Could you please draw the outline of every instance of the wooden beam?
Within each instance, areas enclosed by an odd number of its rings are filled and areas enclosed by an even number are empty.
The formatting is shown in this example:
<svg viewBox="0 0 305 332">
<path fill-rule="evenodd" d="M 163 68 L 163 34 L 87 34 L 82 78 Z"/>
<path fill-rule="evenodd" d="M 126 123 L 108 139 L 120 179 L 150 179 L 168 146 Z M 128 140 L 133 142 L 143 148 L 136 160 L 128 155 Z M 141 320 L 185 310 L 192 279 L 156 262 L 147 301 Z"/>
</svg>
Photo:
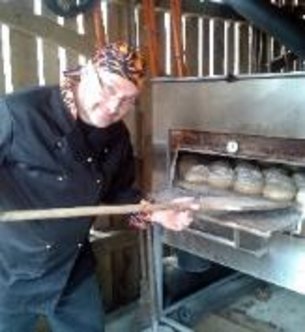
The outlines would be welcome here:
<svg viewBox="0 0 305 332">
<path fill-rule="evenodd" d="M 104 25 L 102 11 L 101 7 L 100 2 L 97 2 L 94 7 L 94 9 L 92 13 L 93 17 L 94 26 L 95 38 L 95 48 L 98 49 L 104 46 L 106 42 L 105 28 Z"/>
<path fill-rule="evenodd" d="M 19 30 L 12 28 L 10 31 L 10 55 L 12 80 L 12 84 L 15 89 L 23 88 L 27 86 L 33 86 L 38 84 L 38 71 L 36 55 L 36 38 Z M 33 12 L 33 2 L 28 1 L 24 1 L 21 6 L 20 10 L 28 12 Z M 13 8 L 18 5 L 19 0 L 11 0 L 9 5 Z"/>
<path fill-rule="evenodd" d="M 93 50 L 93 40 L 87 36 L 80 35 L 76 32 L 64 28 L 44 17 L 35 15 L 31 12 L 13 7 L 9 4 L 0 3 L 0 22 L 8 25 L 18 30 L 32 35 L 41 37 L 55 42 L 59 45 L 65 48 L 69 48 L 84 55 L 91 55 Z"/>
<path fill-rule="evenodd" d="M 226 19 L 239 20 L 244 20 L 240 15 L 229 6 L 227 5 L 207 2 L 201 3 L 197 0 L 188 0 L 186 1 L 182 1 L 182 14 L 204 15 L 205 16 L 216 17 Z M 156 0 L 155 3 L 156 8 L 158 8 L 166 10 L 170 10 L 170 0 Z M 140 3 L 140 0 L 137 1 Z"/>
<path fill-rule="evenodd" d="M 173 47 L 174 63 L 175 73 L 178 77 L 182 77 L 187 75 L 187 71 L 186 66 L 184 62 L 183 48 L 182 41 L 182 35 L 181 16 L 182 12 L 181 7 L 181 0 L 171 0 L 171 19 L 172 35 Z"/>
<path fill-rule="evenodd" d="M 156 20 L 154 8 L 154 0 L 143 0 L 144 21 L 145 27 L 145 32 L 146 32 L 145 36 L 148 53 L 149 61 L 149 66 L 150 72 L 152 77 L 156 77 L 160 74 L 158 53 L 159 55 L 158 46 L 158 41 L 156 25 Z"/>
</svg>

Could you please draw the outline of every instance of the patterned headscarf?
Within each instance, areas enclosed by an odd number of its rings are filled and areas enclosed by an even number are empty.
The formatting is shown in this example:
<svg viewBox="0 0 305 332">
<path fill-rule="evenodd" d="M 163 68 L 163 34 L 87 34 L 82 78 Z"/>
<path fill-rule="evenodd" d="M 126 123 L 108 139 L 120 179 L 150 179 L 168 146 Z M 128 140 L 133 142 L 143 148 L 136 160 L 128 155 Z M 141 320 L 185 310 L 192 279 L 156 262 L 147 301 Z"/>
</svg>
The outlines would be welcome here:
<svg viewBox="0 0 305 332">
<path fill-rule="evenodd" d="M 134 49 L 124 42 L 118 42 L 109 44 L 104 47 L 97 50 L 92 59 L 93 64 L 98 67 L 101 67 L 109 71 L 109 72 L 117 74 L 129 80 L 134 83 L 137 87 L 141 87 L 143 81 L 145 70 L 145 66 L 144 62 L 143 57 L 140 52 Z"/>
<path fill-rule="evenodd" d="M 119 75 L 129 80 L 139 88 L 141 88 L 144 80 L 145 70 L 145 64 L 144 59 L 140 52 L 124 42 L 116 42 L 108 44 L 97 50 L 93 56 L 89 61 L 97 68 L 102 68 L 108 71 Z M 80 80 L 82 70 L 82 66 L 74 69 L 63 72 L 64 78 L 60 83 L 60 88 L 63 100 L 74 118 L 77 118 L 77 110 L 74 98 L 74 90 Z"/>
</svg>

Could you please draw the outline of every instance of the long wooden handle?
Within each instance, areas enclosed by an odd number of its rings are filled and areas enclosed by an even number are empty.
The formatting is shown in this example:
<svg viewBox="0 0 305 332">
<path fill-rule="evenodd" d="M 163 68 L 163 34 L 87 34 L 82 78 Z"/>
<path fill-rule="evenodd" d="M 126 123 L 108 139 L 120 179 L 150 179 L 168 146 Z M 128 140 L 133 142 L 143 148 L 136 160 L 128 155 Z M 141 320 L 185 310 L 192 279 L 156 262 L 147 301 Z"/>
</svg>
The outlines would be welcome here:
<svg viewBox="0 0 305 332">
<path fill-rule="evenodd" d="M 18 222 L 32 220 L 55 219 L 64 218 L 85 217 L 101 215 L 119 215 L 149 211 L 150 212 L 169 209 L 191 209 L 191 203 L 178 203 L 168 202 L 170 203 L 154 204 L 148 204 L 150 205 L 142 204 L 118 205 L 85 206 L 66 208 L 58 208 L 34 210 L 27 210 L 5 211 L 0 212 L 0 222 Z"/>
</svg>

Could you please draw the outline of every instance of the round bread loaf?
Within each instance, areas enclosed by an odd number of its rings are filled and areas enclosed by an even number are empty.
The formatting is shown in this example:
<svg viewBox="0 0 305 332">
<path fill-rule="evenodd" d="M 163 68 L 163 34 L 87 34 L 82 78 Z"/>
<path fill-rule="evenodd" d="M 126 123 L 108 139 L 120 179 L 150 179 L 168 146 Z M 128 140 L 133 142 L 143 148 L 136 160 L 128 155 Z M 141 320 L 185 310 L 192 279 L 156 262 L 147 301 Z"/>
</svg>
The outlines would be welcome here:
<svg viewBox="0 0 305 332">
<path fill-rule="evenodd" d="M 189 182 L 194 183 L 206 183 L 208 178 L 209 172 L 209 171 L 208 167 L 202 164 L 198 165 L 196 165 L 191 167 L 186 173 L 184 179 Z"/>
<path fill-rule="evenodd" d="M 297 172 L 293 174 L 293 179 L 295 183 L 295 184 L 298 189 L 305 188 L 305 173 L 299 172 Z"/>
<path fill-rule="evenodd" d="M 227 189 L 231 187 L 233 183 L 234 177 L 234 171 L 231 167 L 229 163 L 221 161 L 217 161 L 217 162 L 212 163 L 209 168 L 208 183 L 210 186 L 221 189 Z"/>
<path fill-rule="evenodd" d="M 265 184 L 263 191 L 263 196 L 270 199 L 278 201 L 289 201 L 293 200 L 296 194 L 295 186 L 294 188 L 293 186 L 287 187 L 280 185 L 282 184 L 271 183 L 267 183 L 269 184 Z"/>
<path fill-rule="evenodd" d="M 257 195 L 261 194 L 263 189 L 264 183 L 264 178 L 262 173 L 258 167 L 249 163 L 244 162 L 237 165 L 235 169 L 235 178 L 233 187 L 235 191 L 243 194 L 252 195 Z"/>
<path fill-rule="evenodd" d="M 185 178 L 186 173 L 194 166 L 199 164 L 198 160 L 195 156 L 191 155 L 182 155 L 181 158 L 178 159 L 178 163 L 177 167 L 179 176 L 181 179 Z"/>
<path fill-rule="evenodd" d="M 301 188 L 300 188 L 297 193 L 296 197 L 296 201 L 302 205 L 303 206 L 305 206 L 305 187 Z"/>
<path fill-rule="evenodd" d="M 286 171 L 285 170 L 281 168 L 271 167 L 272 168 L 265 169 L 263 172 L 264 176 L 266 181 L 283 181 L 287 180 L 288 176 Z"/>
<path fill-rule="evenodd" d="M 273 168 L 265 171 L 265 185 L 263 191 L 263 196 L 270 199 L 278 201 L 290 201 L 294 199 L 296 195 L 296 187 L 293 180 L 287 174 L 284 170 L 275 168 Z"/>
</svg>

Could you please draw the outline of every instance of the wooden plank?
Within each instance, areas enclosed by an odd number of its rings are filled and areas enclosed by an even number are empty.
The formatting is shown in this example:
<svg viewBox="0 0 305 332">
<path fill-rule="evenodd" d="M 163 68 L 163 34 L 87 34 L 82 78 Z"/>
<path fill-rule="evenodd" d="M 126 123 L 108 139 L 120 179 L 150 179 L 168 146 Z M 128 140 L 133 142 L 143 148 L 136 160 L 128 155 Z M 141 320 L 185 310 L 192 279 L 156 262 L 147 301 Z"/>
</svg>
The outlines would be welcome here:
<svg viewBox="0 0 305 332">
<path fill-rule="evenodd" d="M 135 22 L 135 17 L 134 10 L 132 10 L 131 5 L 132 4 L 126 4 L 125 9 L 125 15 L 128 14 L 127 16 L 126 23 L 127 29 L 130 33 L 131 34 L 127 36 L 126 41 L 131 45 L 135 46 L 136 44 L 136 32 L 137 28 Z M 137 149 L 136 145 L 137 137 L 137 129 L 136 122 L 137 114 L 137 110 L 137 106 L 134 112 L 129 112 L 124 120 L 128 128 L 131 135 L 131 140 L 132 144 L 135 148 L 136 151 Z M 132 15 L 132 17 L 128 17 L 128 16 Z M 141 49 L 141 51 L 145 51 L 143 50 Z"/>
<path fill-rule="evenodd" d="M 127 42 L 132 45 L 136 45 L 136 29 L 135 14 L 136 0 L 130 0 L 126 2 L 125 6 L 126 24 L 128 33 L 127 34 Z"/>
<path fill-rule="evenodd" d="M 5 93 L 5 82 L 4 67 L 2 54 L 3 50 L 2 38 L 1 29 L 2 31 L 2 26 L 0 23 L 0 95 Z"/>
<path fill-rule="evenodd" d="M 210 32 L 209 34 L 210 28 L 210 20 L 205 18 L 204 20 L 203 18 L 203 43 L 202 58 L 202 62 L 203 70 L 202 68 L 203 76 L 208 76 L 210 71 L 209 72 L 210 55 L 209 57 L 210 49 Z"/>
<path fill-rule="evenodd" d="M 165 19 L 163 11 L 155 11 L 156 34 L 158 46 L 157 49 L 158 55 L 158 62 L 157 62 L 159 70 L 158 76 L 165 75 L 166 53 L 166 40 Z M 149 52 L 148 33 L 145 21 L 143 6 L 138 6 L 138 24 L 139 42 L 140 50 L 144 53 L 146 60 L 148 67 L 150 62 L 149 59 Z"/>
<path fill-rule="evenodd" d="M 134 139 L 135 137 L 134 144 L 134 152 L 137 156 L 137 179 L 139 183 L 141 183 L 142 175 L 142 168 L 143 164 L 141 156 L 142 152 L 142 116 L 142 112 L 138 104 L 135 113 L 135 120 Z M 149 60 L 147 52 L 148 52 L 148 45 L 146 39 L 146 30 L 141 27 L 145 27 L 144 20 L 145 20 L 144 15 L 143 7 L 139 5 L 138 12 L 138 34 L 139 34 L 138 38 L 139 46 L 143 53 L 144 53 L 145 59 L 147 66 L 149 66 Z M 142 100 L 143 96 L 143 92 L 140 97 Z M 150 75 L 148 67 L 148 76 Z"/>
<path fill-rule="evenodd" d="M 112 285 L 113 299 L 113 304 L 116 306 L 122 306 L 126 304 L 124 300 L 124 296 L 126 293 L 124 287 L 125 287 L 124 278 L 125 271 L 126 267 L 124 265 L 124 261 L 122 253 L 122 251 L 116 251 L 111 254 L 112 264 L 112 273 L 113 281 Z"/>
<path fill-rule="evenodd" d="M 164 20 L 164 12 L 157 12 L 155 13 L 156 17 L 157 37 L 159 44 L 158 51 L 159 49 L 159 59 L 158 63 L 159 63 L 160 76 L 165 76 L 165 44 L 166 36 Z"/>
<path fill-rule="evenodd" d="M 96 258 L 96 275 L 100 285 L 103 299 L 104 307 L 106 311 L 112 310 L 114 308 L 113 297 L 113 285 L 112 260 L 111 251 L 106 252 L 99 247 L 98 241 L 94 241 L 92 245 L 93 252 Z"/>
<path fill-rule="evenodd" d="M 93 250 L 97 260 L 97 265 L 96 269 L 98 278 L 102 287 L 105 308 L 107 311 L 116 308 L 120 305 L 125 304 L 135 297 L 136 294 L 139 287 L 139 281 L 138 242 L 138 232 L 136 231 L 125 230 L 125 231 L 110 232 L 109 235 L 99 239 L 94 240 L 92 243 Z"/>
<path fill-rule="evenodd" d="M 249 51 L 250 53 L 249 44 L 249 26 L 246 24 L 241 24 L 240 29 L 240 42 L 239 40 L 240 46 L 240 74 L 244 74 L 249 72 Z"/>
<path fill-rule="evenodd" d="M 112 254 L 113 266 L 113 302 L 118 306 L 125 305 L 131 301 L 136 299 L 139 293 L 139 285 L 140 281 L 139 274 L 139 260 L 136 253 L 137 251 L 135 247 L 130 247 L 123 250 L 118 250 Z"/>
<path fill-rule="evenodd" d="M 176 63 L 174 46 L 173 35 L 173 15 L 170 11 L 169 13 L 170 19 L 169 18 L 170 24 L 170 61 L 171 68 L 170 71 L 170 76 L 177 76 L 177 67 Z"/>
<path fill-rule="evenodd" d="M 272 36 L 268 35 L 267 36 L 266 40 L 267 46 L 266 44 L 267 50 L 267 71 L 270 72 L 271 72 L 271 65 L 273 58 L 273 46 L 274 40 Z"/>
<path fill-rule="evenodd" d="M 152 174 L 152 118 L 151 92 L 149 79 L 143 90 L 136 111 L 135 115 L 136 115 L 135 121 L 136 125 L 136 139 L 135 150 L 137 155 L 138 169 L 138 181 L 139 185 L 143 191 L 149 192 L 151 188 Z M 147 47 L 145 30 L 140 27 L 144 26 L 144 14 L 142 9 L 140 7 L 139 14 L 139 26 L 140 24 L 139 37 L 140 47 L 144 52 L 147 52 Z"/>
<path fill-rule="evenodd" d="M 77 51 L 82 54 L 90 54 L 91 50 L 92 50 L 91 39 L 85 36 L 81 36 L 70 30 L 64 29 L 50 20 L 47 20 L 41 16 L 33 15 L 32 11 L 23 9 L 18 6 L 12 6 L 10 1 L 10 4 L 0 3 L 0 21 L 11 26 L 12 28 L 35 36 L 39 36 L 43 38 L 49 39 L 57 43 L 63 47 L 70 48 Z"/>
<path fill-rule="evenodd" d="M 228 40 L 227 39 L 228 45 L 228 54 L 227 63 L 228 73 L 234 74 L 235 51 L 234 34 L 234 23 L 233 21 L 229 21 L 228 24 L 227 36 Z"/>
<path fill-rule="evenodd" d="M 139 25 L 138 29 L 139 37 L 139 46 L 142 50 L 144 53 L 146 60 L 147 64 L 149 64 L 148 54 L 147 56 L 148 49 L 147 34 L 145 26 L 145 20 L 143 8 L 141 5 L 139 8 L 138 19 Z"/>
<path fill-rule="evenodd" d="M 139 106 L 139 110 L 137 113 L 137 124 L 138 142 L 137 144 L 139 148 L 138 154 L 139 168 L 139 184 L 141 189 L 146 193 L 151 191 L 152 185 L 153 156 L 152 145 L 152 112 L 151 93 L 151 89 L 148 81 L 148 83 L 145 86 L 141 96 Z"/>
<path fill-rule="evenodd" d="M 43 53 L 43 73 L 46 85 L 58 84 L 60 75 L 58 51 L 58 44 L 51 40 L 47 39 L 43 39 L 42 51 Z M 51 12 L 44 4 L 42 1 L 42 17 L 47 19 L 57 25 L 57 16 Z"/>
<path fill-rule="evenodd" d="M 185 52 L 187 72 L 188 76 L 197 76 L 198 74 L 198 18 L 196 17 L 186 17 L 186 47 Z"/>
<path fill-rule="evenodd" d="M 18 89 L 29 86 L 36 85 L 38 84 L 38 69 L 37 62 L 36 43 L 36 39 L 29 35 L 25 33 L 12 29 L 10 31 L 11 55 L 12 77 L 12 81 L 14 89 Z"/>
<path fill-rule="evenodd" d="M 253 32 L 252 39 L 252 44 L 251 48 L 252 58 L 252 73 L 256 73 L 259 72 L 259 46 L 260 36 L 259 38 L 260 31 L 253 26 L 252 29 L 252 34 Z"/>
<path fill-rule="evenodd" d="M 108 4 L 109 21 L 108 34 L 109 40 L 110 42 L 114 42 L 119 40 L 122 41 L 128 41 L 128 33 L 129 35 L 128 26 L 127 15 L 126 4 L 124 5 L 112 2 Z"/>
<path fill-rule="evenodd" d="M 288 9 L 290 9 L 292 13 L 293 8 L 295 5 L 295 0 L 284 0 L 286 1 L 282 4 L 286 7 L 288 7 Z"/>
<path fill-rule="evenodd" d="M 236 13 L 231 7 L 223 4 L 219 4 L 207 1 L 201 2 L 197 0 L 188 0 L 186 1 L 182 1 L 181 6 L 182 4 L 182 13 L 187 14 L 204 15 L 208 17 L 228 19 L 237 20 L 245 20 L 241 16 Z M 170 0 L 159 0 L 155 1 L 156 7 L 165 10 L 170 10 Z M 136 1 L 140 4 L 141 0 Z M 123 2 L 127 0 L 120 0 Z"/>
<path fill-rule="evenodd" d="M 140 289 L 140 265 L 139 254 L 138 243 L 137 245 L 128 247 L 124 250 L 122 252 L 125 268 L 125 278 L 124 282 L 125 286 L 125 294 L 126 292 L 125 299 L 126 303 L 130 303 L 138 298 Z"/>
<path fill-rule="evenodd" d="M 259 72 L 266 73 L 264 72 L 268 72 L 268 37 L 266 33 L 262 31 L 260 31 L 259 38 Z"/>
<path fill-rule="evenodd" d="M 79 56 L 79 52 L 70 49 L 66 49 L 66 64 L 67 68 L 76 68 L 79 64 L 78 58 Z M 75 32 L 76 34 L 80 34 L 78 32 L 77 19 L 75 18 L 64 19 L 64 23 L 63 27 Z"/>
<path fill-rule="evenodd" d="M 93 16 L 91 12 L 87 12 L 84 16 L 84 22 L 85 38 L 87 38 L 91 41 L 89 42 L 92 47 L 88 53 L 87 55 L 89 56 L 93 54 L 95 45 L 95 40 L 94 21 Z M 107 27 L 105 25 L 105 31 L 107 31 Z M 107 35 L 106 37 L 106 42 L 107 40 Z M 106 24 L 106 22 L 103 23 Z"/>
<path fill-rule="evenodd" d="M 31 35 L 21 31 L 11 28 L 10 31 L 10 40 L 11 58 L 12 78 L 12 82 L 14 89 L 18 89 L 38 84 L 38 72 L 37 59 L 36 38 Z M 10 6 L 17 6 L 22 10 L 27 10 L 33 12 L 33 4 L 27 2 L 23 2 L 22 5 L 14 0 L 10 4 Z"/>
<path fill-rule="evenodd" d="M 172 0 L 171 3 L 170 13 L 171 15 L 171 30 L 172 52 L 172 71 L 175 75 L 179 77 L 186 76 L 187 74 L 185 63 L 184 55 L 183 42 L 183 34 L 182 19 L 181 2 L 178 0 Z"/>
<path fill-rule="evenodd" d="M 214 74 L 217 75 L 224 75 L 224 49 L 225 45 L 224 36 L 224 21 L 219 19 L 215 19 L 214 22 Z"/>
</svg>

